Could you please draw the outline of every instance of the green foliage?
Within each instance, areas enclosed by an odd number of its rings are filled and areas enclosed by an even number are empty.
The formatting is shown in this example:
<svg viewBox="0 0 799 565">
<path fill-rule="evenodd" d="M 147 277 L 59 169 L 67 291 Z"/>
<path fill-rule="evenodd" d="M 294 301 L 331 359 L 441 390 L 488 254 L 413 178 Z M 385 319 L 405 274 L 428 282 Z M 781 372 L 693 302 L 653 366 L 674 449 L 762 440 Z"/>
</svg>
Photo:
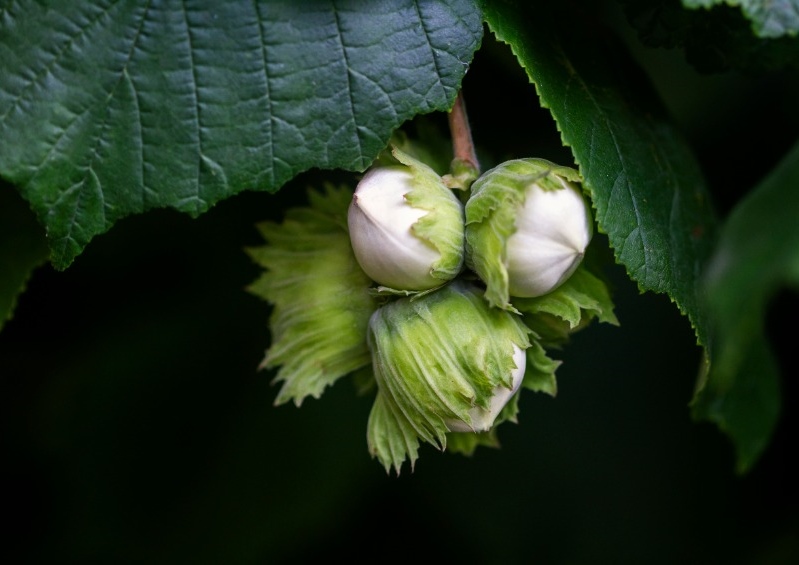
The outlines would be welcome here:
<svg viewBox="0 0 799 565">
<path fill-rule="evenodd" d="M 482 296 L 482 290 L 469 283 L 457 280 L 421 297 L 404 297 L 389 303 L 378 309 L 369 324 L 369 341 L 373 356 L 373 368 L 380 390 L 374 409 L 379 413 L 370 418 L 368 428 L 369 450 L 387 470 L 393 468 L 398 475 L 405 460 L 414 465 L 419 439 L 445 449 L 451 420 L 462 422 L 482 432 L 482 425 L 471 411 L 478 407 L 488 412 L 496 387 L 513 389 L 512 374 L 515 369 L 514 346 L 525 351 L 530 345 L 528 330 L 519 317 L 500 309 L 491 308 Z M 409 440 L 409 430 L 413 430 L 413 438 Z M 494 423 L 495 413 L 488 426 Z"/>
<path fill-rule="evenodd" d="M 767 301 L 781 286 L 797 286 L 795 183 L 798 157 L 795 151 L 739 207 L 719 234 L 703 172 L 691 148 L 677 131 L 640 68 L 598 20 L 594 3 L 573 3 L 587 10 L 565 14 L 546 4 L 492 0 L 414 0 L 277 2 L 111 2 L 22 0 L 0 6 L 0 177 L 17 189 L 41 224 L 37 230 L 25 205 L 0 189 L 0 325 L 7 320 L 32 271 L 49 257 L 55 269 L 65 270 L 95 236 L 107 231 L 123 218 L 157 208 L 172 208 L 195 217 L 244 190 L 274 192 L 308 169 L 363 171 L 385 147 L 391 135 L 414 116 L 449 110 L 483 37 L 483 24 L 511 49 L 537 91 L 529 106 L 548 108 L 591 196 L 598 224 L 619 262 L 641 291 L 666 294 L 688 319 L 709 360 L 693 404 L 695 416 L 716 422 L 736 442 L 739 470 L 750 469 L 768 444 L 779 413 L 779 375 L 762 327 Z M 684 49 L 686 59 L 702 72 L 736 68 L 751 73 L 799 70 L 798 2 L 619 0 L 643 44 Z M 534 329 L 552 344 L 563 343 L 563 319 L 571 324 L 574 313 L 546 311 L 560 321 Z M 554 393 L 554 381 L 542 380 L 536 388 Z"/>
<path fill-rule="evenodd" d="M 595 206 L 598 228 L 607 234 L 617 259 L 642 291 L 666 292 L 692 323 L 699 343 L 710 348 L 709 326 L 712 322 L 705 308 L 701 274 L 716 243 L 716 222 L 702 172 L 688 145 L 673 125 L 646 81 L 618 43 L 588 26 L 578 29 L 572 25 L 566 34 L 542 23 L 558 18 L 540 16 L 528 20 L 508 4 L 497 2 L 486 9 L 486 18 L 493 33 L 509 44 L 535 85 L 543 106 L 550 108 L 565 145 L 570 146 Z M 742 363 L 735 368 L 738 378 L 718 374 L 712 357 L 703 378 L 712 383 L 724 383 L 704 389 L 701 401 L 696 397 L 696 414 L 717 421 L 737 445 L 739 470 L 747 470 L 766 446 L 776 424 L 776 392 L 773 360 L 767 350 L 758 349 L 760 364 Z M 743 330 L 752 340 L 762 330 L 749 325 Z M 757 409 L 752 402 L 728 400 L 732 398 L 758 398 Z M 780 260 L 770 252 L 767 261 Z"/>
<path fill-rule="evenodd" d="M 527 389 L 536 392 L 542 392 L 553 397 L 557 395 L 557 381 L 555 375 L 557 368 L 561 365 L 561 361 L 557 361 L 550 358 L 547 354 L 541 341 L 536 340 L 532 342 L 531 347 L 526 350 L 527 368 L 522 386 Z"/>
<path fill-rule="evenodd" d="M 796 313 L 773 297 L 797 296 L 797 151 L 799 76 L 796 1 L 672 0 L 313 0 L 199 1 L 20 0 L 0 3 L 0 323 L 0 354 L 3 480 L 13 487 L 4 508 L 13 516 L 0 555 L 8 563 L 78 562 L 239 563 L 336 561 L 360 552 L 377 555 L 398 540 L 415 539 L 431 560 L 523 563 L 532 555 L 545 563 L 795 563 L 797 552 L 794 363 L 790 330 L 775 333 L 774 319 L 790 328 Z M 273 409 L 272 369 L 255 373 L 268 341 L 266 304 L 242 288 L 259 273 L 241 247 L 262 245 L 256 222 L 285 220 L 287 210 L 307 204 L 305 187 L 354 181 L 389 139 L 442 118 L 463 85 L 481 163 L 537 156 L 580 169 L 597 207 L 600 228 L 593 243 L 618 310 L 574 282 L 540 301 L 513 301 L 539 339 L 528 350 L 524 389 L 546 393 L 515 395 L 501 416 L 502 452 L 476 448 L 499 445 L 497 433 L 448 433 L 447 450 L 473 456 L 466 462 L 418 444 L 410 424 L 400 434 L 373 438 L 395 460 L 401 451 L 426 462 L 413 476 L 390 481 L 364 450 L 366 418 L 391 418 L 368 369 L 325 388 L 325 400 Z M 452 152 L 444 143 L 414 155 L 444 174 Z M 652 77 L 675 116 L 663 113 L 645 75 Z M 691 408 L 700 426 L 687 417 L 697 365 L 703 370 Z M 617 314 L 620 323 L 570 331 Z M 734 462 L 716 427 L 733 439 Z M 682 141 L 673 123 L 687 125 L 688 143 Z M 718 227 L 709 206 L 719 202 Z M 295 254 L 302 237 L 284 247 Z"/>
<path fill-rule="evenodd" d="M 342 377 L 369 364 L 370 356 L 366 341 L 367 323 L 377 304 L 369 290 L 371 282 L 358 266 L 351 248 L 345 219 L 352 192 L 348 187 L 328 187 L 324 194 L 312 193 L 310 207 L 290 209 L 282 223 L 263 222 L 257 227 L 268 244 L 247 249 L 253 260 L 266 270 L 248 289 L 274 306 L 270 319 L 272 342 L 262 363 L 262 368 L 279 368 L 274 381 L 283 383 L 275 401 L 278 405 L 292 400 L 298 407 L 307 396 L 318 398 L 326 388 Z"/>
<path fill-rule="evenodd" d="M 275 191 L 297 174 L 313 167 L 361 171 L 368 166 L 398 126 L 415 115 L 449 108 L 483 32 L 479 11 L 472 0 L 443 3 L 407 0 L 371 2 L 367 11 L 358 0 L 299 2 L 201 1 L 188 5 L 172 0 L 103 3 L 76 0 L 47 4 L 26 0 L 2 9 L 0 16 L 0 174 L 18 187 L 47 230 L 55 268 L 65 269 L 93 237 L 108 230 L 118 219 L 153 208 L 172 207 L 196 217 L 219 201 L 247 189 Z"/>
<path fill-rule="evenodd" d="M 571 147 L 586 189 L 590 192 L 599 229 L 607 235 L 618 260 L 644 291 L 667 293 L 690 319 L 701 342 L 706 344 L 705 329 L 697 293 L 698 276 L 714 242 L 715 221 L 701 172 L 688 146 L 668 120 L 644 78 L 617 44 L 589 28 L 579 29 L 570 26 L 567 33 L 560 33 L 547 24 L 551 18 L 525 19 L 525 15 L 502 3 L 497 3 L 485 12 L 489 26 L 499 39 L 508 43 L 536 86 L 542 105 L 550 109 L 566 145 Z"/>
<path fill-rule="evenodd" d="M 571 333 L 585 326 L 595 319 L 600 322 L 615 325 L 619 324 L 607 286 L 582 264 L 565 282 L 553 291 L 541 297 L 529 298 L 514 298 L 513 304 L 524 316 L 525 323 L 540 337 L 543 344 L 548 347 L 558 347 L 567 342 Z"/>
<path fill-rule="evenodd" d="M 778 370 L 768 344 L 764 339 L 764 323 L 769 302 L 782 287 L 799 289 L 799 232 L 796 228 L 799 215 L 799 146 L 798 143 L 773 172 L 757 186 L 729 217 L 704 279 L 704 296 L 712 315 L 714 335 L 710 358 L 711 373 L 694 404 L 694 412 L 698 417 L 714 421 L 732 437 L 738 451 L 738 464 L 741 471 L 749 468 L 767 446 L 768 439 L 780 413 L 780 387 Z"/>
</svg>

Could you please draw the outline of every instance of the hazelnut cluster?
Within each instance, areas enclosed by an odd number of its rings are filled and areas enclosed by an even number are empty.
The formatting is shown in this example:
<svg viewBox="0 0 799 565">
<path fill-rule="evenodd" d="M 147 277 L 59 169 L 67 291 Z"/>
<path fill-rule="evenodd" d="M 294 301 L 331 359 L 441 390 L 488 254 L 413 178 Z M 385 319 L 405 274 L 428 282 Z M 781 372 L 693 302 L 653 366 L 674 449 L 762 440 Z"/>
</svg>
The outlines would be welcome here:
<svg viewBox="0 0 799 565">
<path fill-rule="evenodd" d="M 615 323 L 606 286 L 580 266 L 594 231 L 590 207 L 580 189 L 578 172 L 540 159 L 516 159 L 501 164 L 478 177 L 467 190 L 458 194 L 429 166 L 395 147 L 392 162 L 368 169 L 352 194 L 330 188 L 326 197 L 316 196 L 311 209 L 293 212 L 284 224 L 264 224 L 262 232 L 271 245 L 252 250 L 252 256 L 268 270 L 253 289 L 273 304 L 273 340 L 263 366 L 280 367 L 276 379 L 285 383 L 277 402 L 313 396 L 344 374 L 355 373 L 377 393 L 367 427 L 368 450 L 388 469 L 399 471 L 404 460 L 416 461 L 420 441 L 464 452 L 495 443 L 494 427 L 517 416 L 517 392 L 522 386 L 555 395 L 554 371 L 560 363 L 546 356 L 546 347 L 564 342 L 568 333 L 593 318 Z"/>
</svg>

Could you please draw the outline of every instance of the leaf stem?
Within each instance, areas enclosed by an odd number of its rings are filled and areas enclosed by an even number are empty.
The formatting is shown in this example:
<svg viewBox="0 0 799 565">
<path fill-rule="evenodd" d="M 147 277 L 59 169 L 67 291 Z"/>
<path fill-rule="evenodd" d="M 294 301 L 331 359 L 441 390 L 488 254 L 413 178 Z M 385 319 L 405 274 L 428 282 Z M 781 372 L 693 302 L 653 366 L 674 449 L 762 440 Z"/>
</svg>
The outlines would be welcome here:
<svg viewBox="0 0 799 565">
<path fill-rule="evenodd" d="M 465 167 L 473 170 L 475 174 L 479 176 L 479 166 L 472 138 L 471 130 L 469 124 L 462 90 L 458 92 L 453 106 L 449 114 L 449 125 L 453 144 L 454 158 L 457 163 L 453 163 L 453 169 L 458 168 Z"/>
<path fill-rule="evenodd" d="M 451 188 L 463 191 L 460 197 L 464 202 L 468 199 L 471 185 L 480 175 L 479 163 L 477 158 L 467 114 L 462 90 L 458 92 L 453 106 L 449 113 L 448 117 L 453 146 L 454 157 L 450 166 L 450 174 L 443 177 L 446 184 Z"/>
</svg>

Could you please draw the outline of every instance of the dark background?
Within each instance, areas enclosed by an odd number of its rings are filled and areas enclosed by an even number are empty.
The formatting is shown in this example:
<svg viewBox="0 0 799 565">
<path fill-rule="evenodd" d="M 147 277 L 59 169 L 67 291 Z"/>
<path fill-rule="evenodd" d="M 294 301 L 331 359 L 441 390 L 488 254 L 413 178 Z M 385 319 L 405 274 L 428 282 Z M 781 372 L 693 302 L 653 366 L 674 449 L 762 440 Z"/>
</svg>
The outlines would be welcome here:
<svg viewBox="0 0 799 565">
<path fill-rule="evenodd" d="M 701 353 L 688 322 L 665 295 L 641 294 L 619 266 L 607 265 L 621 327 L 595 325 L 577 334 L 562 352 L 557 399 L 523 391 L 519 423 L 500 426 L 501 450 L 481 449 L 470 459 L 424 446 L 414 471 L 391 477 L 366 452 L 366 422 L 373 399 L 359 396 L 346 378 L 301 407 L 273 405 L 272 374 L 256 371 L 269 341 L 267 305 L 244 290 L 260 273 L 242 248 L 261 243 L 253 224 L 264 219 L 279 220 L 285 207 L 303 202 L 306 187 L 328 179 L 353 181 L 351 174 L 311 171 L 273 195 L 247 192 L 224 202 L 197 220 L 164 209 L 124 220 L 94 241 L 66 272 L 45 266 L 35 272 L 11 322 L 0 333 L 0 402 L 3 502 L 3 551 L 17 563 L 272 563 L 362 559 L 395 562 L 419 559 L 489 563 L 715 563 L 778 564 L 799 562 L 797 465 L 789 460 L 797 445 L 794 345 L 783 327 L 799 315 L 796 294 L 787 290 L 776 297 L 768 317 L 769 332 L 783 367 L 785 411 L 771 446 L 747 476 L 735 475 L 732 446 L 713 425 L 691 421 L 689 406 Z M 722 218 L 797 139 L 799 83 L 789 74 L 701 76 L 674 53 L 643 50 L 636 52 L 697 152 Z M 548 113 L 538 108 L 534 90 L 506 50 L 487 37 L 463 85 L 475 137 L 488 160 L 538 155 L 571 165 Z"/>
</svg>

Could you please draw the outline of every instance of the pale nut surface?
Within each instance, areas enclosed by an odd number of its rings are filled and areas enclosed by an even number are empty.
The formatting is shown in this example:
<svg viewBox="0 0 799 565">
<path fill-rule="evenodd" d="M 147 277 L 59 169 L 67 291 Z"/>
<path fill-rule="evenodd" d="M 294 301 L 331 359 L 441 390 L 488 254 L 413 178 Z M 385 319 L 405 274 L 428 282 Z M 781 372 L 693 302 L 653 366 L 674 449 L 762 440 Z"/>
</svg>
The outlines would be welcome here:
<svg viewBox="0 0 799 565">
<path fill-rule="evenodd" d="M 577 189 L 563 181 L 564 189 L 546 191 L 534 184 L 526 189 L 525 201 L 516 218 L 516 230 L 506 242 L 509 295 L 520 297 L 534 297 L 543 295 L 555 289 L 569 277 L 579 265 L 592 235 L 591 216 L 586 202 Z"/>
<path fill-rule="evenodd" d="M 431 275 L 432 266 L 440 257 L 439 252 L 412 234 L 411 227 L 428 211 L 414 208 L 407 203 L 405 196 L 412 188 L 413 176 L 405 166 L 375 168 L 366 173 L 357 186 L 348 214 L 348 222 L 352 247 L 356 258 L 363 271 L 374 281 L 390 288 L 408 290 L 422 290 L 438 286 L 442 282 Z"/>
</svg>

